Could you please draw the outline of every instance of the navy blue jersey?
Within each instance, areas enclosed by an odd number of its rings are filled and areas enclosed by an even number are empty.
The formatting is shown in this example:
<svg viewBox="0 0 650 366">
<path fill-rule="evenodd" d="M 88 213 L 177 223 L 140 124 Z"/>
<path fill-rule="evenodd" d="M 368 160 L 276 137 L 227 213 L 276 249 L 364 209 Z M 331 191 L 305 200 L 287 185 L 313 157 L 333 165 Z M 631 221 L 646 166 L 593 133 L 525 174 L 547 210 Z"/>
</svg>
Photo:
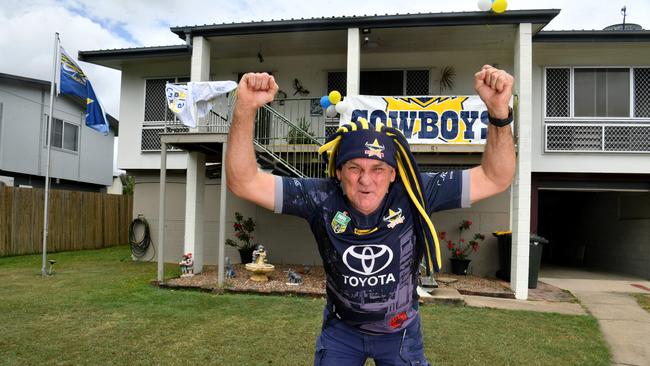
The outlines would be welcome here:
<svg viewBox="0 0 650 366">
<path fill-rule="evenodd" d="M 390 333 L 403 329 L 413 320 L 417 309 L 417 275 L 423 246 L 418 244 L 416 233 L 421 233 L 417 214 L 402 183 L 398 180 L 392 184 L 385 199 L 375 212 L 367 216 L 355 210 L 346 199 L 337 179 L 299 179 L 287 177 L 276 180 L 276 212 L 306 218 L 317 242 L 327 278 L 326 285 L 328 302 L 336 314 L 345 321 L 365 331 L 379 333 Z M 422 174 L 423 190 L 430 212 L 469 206 L 469 190 L 468 171 L 452 171 L 443 173 Z"/>
</svg>

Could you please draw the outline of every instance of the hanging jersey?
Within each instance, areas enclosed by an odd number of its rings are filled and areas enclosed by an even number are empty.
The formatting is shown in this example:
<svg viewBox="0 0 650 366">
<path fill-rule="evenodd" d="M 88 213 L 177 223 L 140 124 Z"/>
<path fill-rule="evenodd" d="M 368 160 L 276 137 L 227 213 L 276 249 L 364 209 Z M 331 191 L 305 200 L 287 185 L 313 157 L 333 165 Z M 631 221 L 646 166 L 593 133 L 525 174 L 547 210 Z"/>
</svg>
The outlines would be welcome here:
<svg viewBox="0 0 650 366">
<path fill-rule="evenodd" d="M 403 329 L 415 318 L 418 302 L 416 290 L 419 264 L 425 245 L 418 242 L 419 222 L 403 185 L 398 181 L 391 186 L 386 197 L 375 212 L 366 216 L 356 211 L 345 198 L 337 180 L 331 179 L 299 179 L 287 177 L 276 180 L 276 212 L 303 217 L 308 221 L 317 243 L 326 274 L 326 287 L 328 303 L 335 314 L 348 323 L 364 331 L 376 333 L 391 333 Z M 430 212 L 469 206 L 468 171 L 450 171 L 452 172 L 422 174 L 423 192 Z"/>
</svg>

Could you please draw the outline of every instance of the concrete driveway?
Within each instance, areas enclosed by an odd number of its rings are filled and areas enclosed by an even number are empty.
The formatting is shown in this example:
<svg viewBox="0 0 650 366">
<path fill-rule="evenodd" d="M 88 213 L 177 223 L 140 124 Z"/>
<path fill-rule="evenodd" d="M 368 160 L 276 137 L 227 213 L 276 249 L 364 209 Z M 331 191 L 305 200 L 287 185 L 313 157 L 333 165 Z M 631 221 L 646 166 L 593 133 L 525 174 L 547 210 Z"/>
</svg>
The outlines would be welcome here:
<svg viewBox="0 0 650 366">
<path fill-rule="evenodd" d="M 650 365 L 650 318 L 650 314 L 641 308 L 630 293 L 643 293 L 650 294 L 650 281 L 644 279 L 624 275 L 557 267 L 546 267 L 541 270 L 539 280 L 569 291 L 574 294 L 587 309 L 598 321 L 603 335 L 611 350 L 614 365 Z"/>
</svg>

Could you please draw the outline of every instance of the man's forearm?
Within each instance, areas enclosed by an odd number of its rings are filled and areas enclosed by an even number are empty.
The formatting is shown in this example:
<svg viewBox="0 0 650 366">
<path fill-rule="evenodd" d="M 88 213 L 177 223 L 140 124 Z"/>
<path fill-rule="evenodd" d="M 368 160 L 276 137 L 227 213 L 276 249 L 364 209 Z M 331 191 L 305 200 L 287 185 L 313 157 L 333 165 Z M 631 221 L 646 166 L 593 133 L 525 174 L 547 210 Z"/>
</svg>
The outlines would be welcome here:
<svg viewBox="0 0 650 366">
<path fill-rule="evenodd" d="M 230 128 L 226 160 L 226 170 L 228 187 L 235 193 L 247 182 L 251 182 L 253 178 L 257 173 L 257 164 L 255 158 L 255 154 L 252 140 L 253 136 L 253 127 L 256 110 L 250 107 L 236 105 L 233 115 L 233 122 Z"/>
<path fill-rule="evenodd" d="M 487 178 L 502 189 L 506 189 L 511 183 L 514 176 L 516 160 L 515 155 L 515 151 L 511 124 L 500 128 L 490 124 L 488 127 L 488 135 L 481 165 Z"/>
</svg>

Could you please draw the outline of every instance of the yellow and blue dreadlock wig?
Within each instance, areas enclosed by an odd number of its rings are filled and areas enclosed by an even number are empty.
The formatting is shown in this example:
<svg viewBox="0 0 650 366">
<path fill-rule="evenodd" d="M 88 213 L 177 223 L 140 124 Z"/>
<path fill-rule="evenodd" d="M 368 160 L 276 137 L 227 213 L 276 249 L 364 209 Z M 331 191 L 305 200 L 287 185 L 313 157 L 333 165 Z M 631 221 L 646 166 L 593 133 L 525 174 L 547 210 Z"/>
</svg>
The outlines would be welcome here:
<svg viewBox="0 0 650 366">
<path fill-rule="evenodd" d="M 422 251 L 425 258 L 427 275 L 442 268 L 439 243 L 435 229 L 428 214 L 427 204 L 422 191 L 423 185 L 419 170 L 405 136 L 397 129 L 386 126 L 380 122 L 375 125 L 360 117 L 357 121 L 350 122 L 342 126 L 333 134 L 328 137 L 324 145 L 319 149 L 319 153 L 327 163 L 327 175 L 332 178 L 336 178 L 336 170 L 345 162 L 351 159 L 361 157 L 382 160 L 395 168 L 409 196 L 415 211 L 419 213 L 418 226 L 422 233 L 418 236 L 418 243 L 424 247 Z"/>
</svg>

